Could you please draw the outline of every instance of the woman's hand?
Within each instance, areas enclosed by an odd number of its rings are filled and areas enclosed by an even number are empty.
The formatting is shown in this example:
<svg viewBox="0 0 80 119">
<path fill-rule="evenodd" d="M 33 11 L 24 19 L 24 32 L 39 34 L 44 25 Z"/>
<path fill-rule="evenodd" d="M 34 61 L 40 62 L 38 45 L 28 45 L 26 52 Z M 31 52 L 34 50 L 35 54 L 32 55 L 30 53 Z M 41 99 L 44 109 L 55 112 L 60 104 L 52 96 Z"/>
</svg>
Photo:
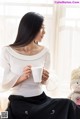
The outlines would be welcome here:
<svg viewBox="0 0 80 119">
<path fill-rule="evenodd" d="M 49 72 L 45 69 L 43 69 L 42 78 L 42 82 L 40 83 L 45 83 L 45 81 L 47 81 L 49 77 Z"/>
<path fill-rule="evenodd" d="M 31 74 L 32 70 L 31 72 L 31 65 L 29 65 L 23 69 L 23 73 L 21 77 L 24 79 L 22 80 L 25 80 L 29 78 Z"/>
<path fill-rule="evenodd" d="M 30 77 L 31 73 L 31 65 L 26 66 L 23 70 L 23 73 L 19 78 L 13 87 L 28 79 Z"/>
</svg>

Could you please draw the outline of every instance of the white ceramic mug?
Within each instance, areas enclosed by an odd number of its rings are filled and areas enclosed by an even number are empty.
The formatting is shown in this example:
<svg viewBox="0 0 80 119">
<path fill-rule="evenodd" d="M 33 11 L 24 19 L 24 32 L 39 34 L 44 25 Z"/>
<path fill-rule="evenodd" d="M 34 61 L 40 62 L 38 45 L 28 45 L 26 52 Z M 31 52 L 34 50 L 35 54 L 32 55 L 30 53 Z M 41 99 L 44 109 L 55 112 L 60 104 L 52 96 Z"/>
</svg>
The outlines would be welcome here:
<svg viewBox="0 0 80 119">
<path fill-rule="evenodd" d="M 42 77 L 43 67 L 38 67 L 40 66 L 36 67 L 32 67 L 32 73 L 34 82 L 38 82 L 37 83 L 42 81 Z"/>
</svg>

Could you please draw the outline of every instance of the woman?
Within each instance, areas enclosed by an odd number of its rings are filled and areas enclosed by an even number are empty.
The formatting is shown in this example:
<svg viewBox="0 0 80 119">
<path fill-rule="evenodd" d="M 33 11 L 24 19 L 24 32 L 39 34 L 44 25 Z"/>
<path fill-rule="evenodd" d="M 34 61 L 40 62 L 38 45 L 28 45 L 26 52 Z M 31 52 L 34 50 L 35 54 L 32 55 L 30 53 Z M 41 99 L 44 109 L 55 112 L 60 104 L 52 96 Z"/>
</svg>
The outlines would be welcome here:
<svg viewBox="0 0 80 119">
<path fill-rule="evenodd" d="M 42 40 L 42 39 L 45 33 L 44 26 L 43 21 L 44 23 L 44 17 L 39 14 L 33 12 L 29 12 L 23 16 L 20 22 L 18 32 L 17 37 L 14 43 L 8 46 L 2 48 L 2 55 L 0 59 L 0 65 L 2 68 L 3 73 L 2 88 L 4 90 L 10 90 L 13 92 L 12 93 L 9 97 L 9 104 L 7 109 L 8 113 L 8 119 L 61 119 L 79 119 L 80 113 L 79 107 L 78 107 L 71 101 L 67 99 L 53 99 L 45 95 L 45 94 L 42 89 L 42 84 L 45 84 L 46 86 L 46 82 L 50 79 L 49 71 L 50 59 L 50 55 L 49 50 L 45 47 L 37 44 Z M 32 73 L 32 67 L 38 67 L 36 66 L 41 66 L 43 67 L 42 78 L 41 82 L 38 83 L 34 82 L 33 76 Z"/>
</svg>

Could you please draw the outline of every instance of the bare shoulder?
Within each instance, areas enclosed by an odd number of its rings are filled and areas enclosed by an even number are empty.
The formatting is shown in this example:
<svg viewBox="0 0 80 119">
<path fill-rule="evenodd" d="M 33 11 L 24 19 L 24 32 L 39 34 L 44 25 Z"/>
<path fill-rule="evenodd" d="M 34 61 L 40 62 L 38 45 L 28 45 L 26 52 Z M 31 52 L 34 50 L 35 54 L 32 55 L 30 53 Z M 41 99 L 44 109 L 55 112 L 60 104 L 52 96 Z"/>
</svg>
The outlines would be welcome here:
<svg viewBox="0 0 80 119">
<path fill-rule="evenodd" d="M 19 47 L 11 46 L 12 49 L 17 50 L 21 50 L 21 48 Z"/>
</svg>

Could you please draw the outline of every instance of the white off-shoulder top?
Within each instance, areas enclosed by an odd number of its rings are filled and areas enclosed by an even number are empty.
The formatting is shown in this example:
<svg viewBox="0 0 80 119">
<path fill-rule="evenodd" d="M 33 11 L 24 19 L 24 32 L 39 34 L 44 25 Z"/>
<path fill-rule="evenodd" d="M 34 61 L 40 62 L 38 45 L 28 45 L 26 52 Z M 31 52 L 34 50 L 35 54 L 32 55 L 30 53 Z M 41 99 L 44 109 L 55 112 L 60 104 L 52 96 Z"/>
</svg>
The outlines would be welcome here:
<svg viewBox="0 0 80 119">
<path fill-rule="evenodd" d="M 42 51 L 35 55 L 26 55 L 20 54 L 14 50 L 9 46 L 4 46 L 6 47 L 3 47 L 1 52 L 0 59 L 0 72 L 1 76 L 0 79 L 1 81 L 0 86 L 2 91 L 6 91 L 11 90 L 12 94 L 17 95 L 21 95 L 27 97 L 35 96 L 39 95 L 43 92 L 42 88 L 42 84 L 40 83 L 35 83 L 33 79 L 33 78 L 32 74 L 29 79 L 24 81 L 17 85 L 18 86 L 13 87 L 15 83 L 16 83 L 18 79 L 21 75 L 23 71 L 24 67 L 28 66 L 26 65 L 31 65 L 33 67 L 39 66 L 43 66 L 45 69 L 49 70 L 50 64 L 50 55 L 49 51 L 45 46 L 44 49 Z"/>
</svg>

